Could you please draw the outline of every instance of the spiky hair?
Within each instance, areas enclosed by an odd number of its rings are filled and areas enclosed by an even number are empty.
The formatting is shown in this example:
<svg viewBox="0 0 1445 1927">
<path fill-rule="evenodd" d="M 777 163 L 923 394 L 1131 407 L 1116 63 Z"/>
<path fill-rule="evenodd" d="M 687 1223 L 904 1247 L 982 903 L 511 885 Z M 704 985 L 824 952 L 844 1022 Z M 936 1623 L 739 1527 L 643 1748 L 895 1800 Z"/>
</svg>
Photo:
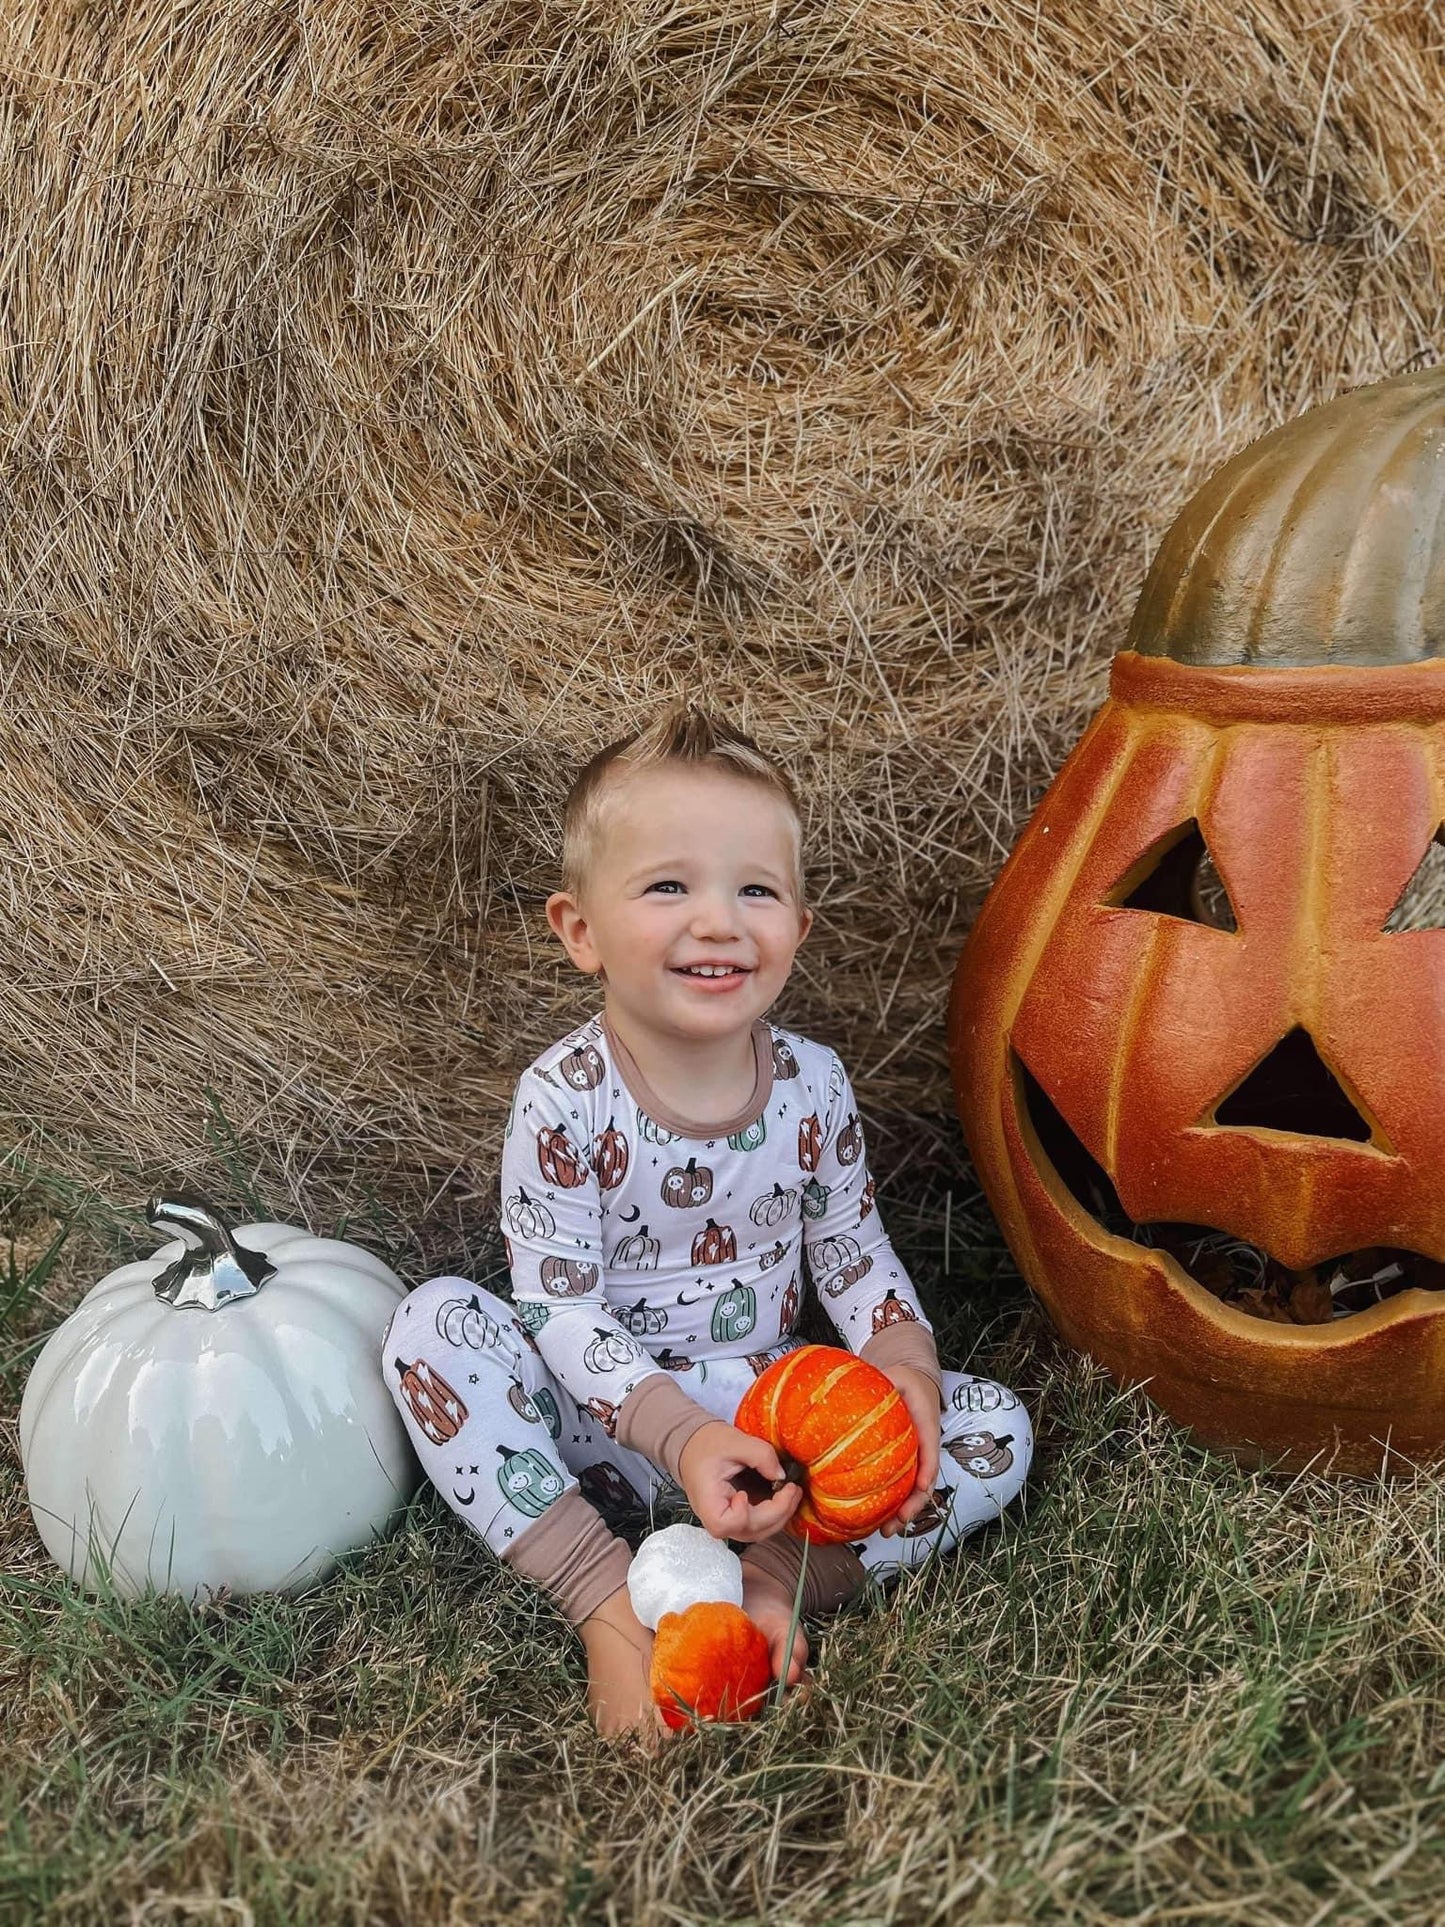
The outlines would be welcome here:
<svg viewBox="0 0 1445 1927">
<path fill-rule="evenodd" d="M 565 805 L 562 856 L 562 888 L 575 895 L 582 889 L 596 853 L 604 825 L 608 795 L 626 775 L 668 765 L 711 768 L 751 781 L 775 794 L 791 812 L 801 842 L 801 815 L 796 791 L 786 772 L 772 761 L 753 739 L 725 723 L 697 704 L 686 700 L 673 706 L 636 734 L 609 745 L 593 757 L 574 780 Z M 797 888 L 802 899 L 801 859 L 799 854 Z"/>
</svg>

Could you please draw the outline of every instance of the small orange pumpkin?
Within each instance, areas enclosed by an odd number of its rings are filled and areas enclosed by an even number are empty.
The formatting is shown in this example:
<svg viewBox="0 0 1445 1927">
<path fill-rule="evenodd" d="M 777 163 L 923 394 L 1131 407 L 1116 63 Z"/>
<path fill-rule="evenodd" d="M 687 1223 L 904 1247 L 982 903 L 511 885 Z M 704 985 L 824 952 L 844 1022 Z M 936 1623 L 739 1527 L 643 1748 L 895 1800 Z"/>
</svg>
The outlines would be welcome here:
<svg viewBox="0 0 1445 1927">
<path fill-rule="evenodd" d="M 676 1731 L 700 1721 L 738 1721 L 753 1718 L 761 1711 L 773 1680 L 768 1645 L 763 1633 L 741 1607 L 727 1602 L 705 1602 L 692 1605 L 681 1613 L 664 1613 L 657 1624 L 650 1673 L 651 1694 L 665 1724 Z"/>
<path fill-rule="evenodd" d="M 762 1373 L 743 1395 L 734 1420 L 738 1428 L 771 1443 L 784 1463 L 785 1473 L 803 1486 L 804 1497 L 788 1528 L 796 1536 L 821 1544 L 863 1538 L 892 1516 L 914 1487 L 920 1442 L 901 1393 L 881 1371 L 849 1352 L 835 1347 L 808 1345 L 787 1354 Z"/>
</svg>

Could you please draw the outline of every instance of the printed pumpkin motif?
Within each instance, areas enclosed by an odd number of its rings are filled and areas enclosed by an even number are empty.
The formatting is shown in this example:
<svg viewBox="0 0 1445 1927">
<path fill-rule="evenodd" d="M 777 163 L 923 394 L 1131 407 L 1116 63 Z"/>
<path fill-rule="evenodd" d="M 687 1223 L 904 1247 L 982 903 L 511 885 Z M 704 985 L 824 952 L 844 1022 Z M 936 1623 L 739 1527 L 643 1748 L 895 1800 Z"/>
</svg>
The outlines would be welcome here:
<svg viewBox="0 0 1445 1927">
<path fill-rule="evenodd" d="M 855 1262 L 846 1266 L 840 1271 L 821 1281 L 821 1288 L 830 1297 L 840 1297 L 872 1271 L 874 1261 L 871 1255 L 863 1255 Z"/>
<path fill-rule="evenodd" d="M 864 1151 L 864 1138 L 861 1124 L 855 1112 L 848 1119 L 839 1132 L 835 1148 L 839 1163 L 845 1166 L 851 1166 L 859 1160 Z"/>
<path fill-rule="evenodd" d="M 585 1091 L 594 1089 L 601 1083 L 605 1073 L 604 1059 L 590 1043 L 578 1046 L 561 1059 L 559 1066 L 561 1077 L 574 1091 Z"/>
<path fill-rule="evenodd" d="M 637 1112 L 637 1123 L 639 1135 L 642 1141 L 662 1146 L 669 1145 L 677 1141 L 677 1135 L 659 1123 L 639 1108 Z"/>
<path fill-rule="evenodd" d="M 565 1483 L 556 1468 L 540 1451 L 528 1448 L 519 1452 L 499 1443 L 496 1448 L 503 1461 L 497 1472 L 497 1481 L 503 1497 L 517 1510 L 530 1517 L 536 1518 L 561 1496 Z"/>
<path fill-rule="evenodd" d="M 643 1338 L 661 1333 L 667 1325 L 667 1316 L 665 1311 L 652 1305 L 644 1298 L 640 1298 L 636 1303 L 615 1313 L 620 1324 L 635 1337 Z"/>
<path fill-rule="evenodd" d="M 736 1236 L 730 1228 L 718 1224 L 709 1216 L 705 1228 L 694 1237 L 691 1250 L 691 1260 L 694 1265 L 706 1267 L 735 1261 L 737 1254 Z"/>
<path fill-rule="evenodd" d="M 409 1365 L 398 1356 L 394 1361 L 401 1389 L 418 1427 L 432 1443 L 443 1444 L 455 1437 L 468 1418 L 468 1410 L 461 1398 L 440 1373 L 424 1359 Z"/>
<path fill-rule="evenodd" d="M 758 1261 L 760 1270 L 772 1269 L 782 1261 L 786 1255 L 787 1248 L 782 1241 L 778 1241 L 768 1250 L 760 1254 Z"/>
<path fill-rule="evenodd" d="M 771 1191 L 758 1198 L 749 1208 L 749 1217 L 754 1224 L 763 1227 L 772 1227 L 782 1222 L 789 1216 L 798 1199 L 798 1193 L 792 1189 L 785 1189 L 781 1184 L 775 1183 Z"/>
<path fill-rule="evenodd" d="M 761 1114 L 755 1122 L 728 1136 L 727 1143 L 730 1148 L 739 1152 L 748 1152 L 758 1148 L 765 1142 L 766 1134 L 765 1118 Z"/>
<path fill-rule="evenodd" d="M 591 1397 L 586 1400 L 581 1408 L 587 1411 L 600 1425 L 608 1438 L 615 1438 L 618 1419 L 618 1406 L 610 1401 L 597 1397 Z"/>
<path fill-rule="evenodd" d="M 641 1355 L 636 1346 L 616 1333 L 600 1328 L 594 1328 L 595 1336 L 584 1349 L 583 1358 L 589 1369 L 599 1374 L 606 1373 L 636 1362 Z"/>
<path fill-rule="evenodd" d="M 605 1461 L 584 1467 L 577 1475 L 579 1488 L 585 1497 L 602 1511 L 616 1514 L 642 1510 L 644 1503 L 642 1498 L 618 1469 Z"/>
<path fill-rule="evenodd" d="M 649 1227 L 644 1224 L 636 1232 L 619 1241 L 614 1254 L 615 1262 L 622 1266 L 641 1271 L 655 1270 L 660 1253 L 660 1241 L 649 1235 Z"/>
<path fill-rule="evenodd" d="M 848 1265 L 856 1263 L 861 1255 L 861 1247 L 852 1237 L 839 1235 L 819 1240 L 809 1248 L 809 1255 L 815 1274 L 819 1277 L 839 1271 Z"/>
<path fill-rule="evenodd" d="M 538 1239 L 552 1236 L 556 1229 L 555 1218 L 545 1204 L 532 1198 L 520 1185 L 518 1191 L 507 1199 L 505 1207 L 506 1224 L 517 1236 L 529 1239 Z"/>
<path fill-rule="evenodd" d="M 874 1209 L 875 1201 L 875 1180 L 871 1175 L 866 1182 L 860 1197 L 859 1225 L 863 1222 Z"/>
<path fill-rule="evenodd" d="M 1006 1434 L 999 1438 L 988 1431 L 962 1435 L 949 1441 L 949 1450 L 968 1472 L 980 1479 L 1000 1477 L 1012 1467 L 1014 1460 L 1011 1450 L 1012 1434 Z"/>
<path fill-rule="evenodd" d="M 779 1313 L 780 1329 L 789 1335 L 795 1328 L 799 1311 L 800 1299 L 798 1281 L 795 1276 L 788 1284 L 780 1304 Z"/>
<path fill-rule="evenodd" d="M 500 1330 L 484 1310 L 475 1295 L 468 1299 L 458 1297 L 445 1300 L 438 1310 L 436 1325 L 439 1335 L 452 1345 L 477 1350 L 485 1350 L 500 1342 Z"/>
<path fill-rule="evenodd" d="M 529 1337 L 544 1328 L 551 1315 L 550 1308 L 544 1304 L 529 1300 L 519 1300 L 514 1307 L 519 1323 L 525 1334 Z"/>
<path fill-rule="evenodd" d="M 1009 1389 L 987 1380 L 971 1379 L 954 1387 L 950 1402 L 955 1410 L 977 1414 L 1017 1409 L 1020 1402 L 1016 1394 Z"/>
<path fill-rule="evenodd" d="M 715 1343 L 733 1343 L 753 1332 L 757 1322 L 756 1294 L 753 1289 L 734 1279 L 728 1291 L 717 1298 L 713 1308 L 710 1328 Z"/>
<path fill-rule="evenodd" d="M 544 1386 L 538 1388 L 530 1395 L 533 1403 L 541 1413 L 548 1430 L 554 1442 L 560 1438 L 562 1421 L 559 1407 L 556 1399 L 551 1390 Z"/>
<path fill-rule="evenodd" d="M 814 1178 L 808 1181 L 802 1192 L 802 1206 L 803 1214 L 807 1219 L 817 1220 L 825 1214 L 831 1193 L 830 1188 Z"/>
<path fill-rule="evenodd" d="M 706 1365 L 695 1361 L 686 1354 L 665 1346 L 660 1352 L 654 1354 L 654 1361 L 669 1371 L 677 1373 L 692 1371 L 696 1364 L 700 1382 L 706 1379 Z"/>
<path fill-rule="evenodd" d="M 597 1136 L 594 1145 L 594 1168 L 600 1188 L 604 1191 L 615 1189 L 623 1180 L 629 1167 L 630 1155 L 627 1141 L 610 1119 L 606 1129 Z"/>
<path fill-rule="evenodd" d="M 600 1274 L 598 1266 L 590 1261 L 549 1256 L 542 1261 L 539 1272 L 540 1283 L 545 1291 L 554 1296 L 584 1295 L 595 1290 L 599 1282 Z"/>
<path fill-rule="evenodd" d="M 884 1299 L 875 1309 L 872 1316 L 872 1331 L 874 1335 L 895 1324 L 918 1321 L 918 1315 L 910 1305 L 898 1298 L 894 1290 L 890 1287 Z"/>
<path fill-rule="evenodd" d="M 696 1208 L 706 1204 L 712 1196 L 713 1174 L 711 1170 L 698 1164 L 696 1158 L 689 1158 L 686 1165 L 674 1167 L 667 1172 L 661 1185 L 661 1196 L 664 1203 L 676 1209 Z"/>
<path fill-rule="evenodd" d="M 800 1075 L 800 1067 L 790 1045 L 780 1037 L 774 1036 L 772 1040 L 772 1054 L 773 1074 L 776 1080 L 789 1080 Z"/>
<path fill-rule="evenodd" d="M 816 1172 L 822 1148 L 822 1133 L 819 1119 L 815 1113 L 801 1119 L 798 1129 L 798 1161 L 803 1173 Z"/>
<path fill-rule="evenodd" d="M 520 1418 L 529 1423 L 542 1423 L 542 1414 L 533 1400 L 519 1383 L 514 1381 L 508 1386 L 507 1399 L 512 1409 Z"/>
<path fill-rule="evenodd" d="M 537 1158 L 540 1172 L 546 1181 L 560 1188 L 574 1188 L 585 1182 L 586 1172 L 577 1152 L 571 1143 L 563 1127 L 543 1126 L 537 1134 Z"/>
</svg>

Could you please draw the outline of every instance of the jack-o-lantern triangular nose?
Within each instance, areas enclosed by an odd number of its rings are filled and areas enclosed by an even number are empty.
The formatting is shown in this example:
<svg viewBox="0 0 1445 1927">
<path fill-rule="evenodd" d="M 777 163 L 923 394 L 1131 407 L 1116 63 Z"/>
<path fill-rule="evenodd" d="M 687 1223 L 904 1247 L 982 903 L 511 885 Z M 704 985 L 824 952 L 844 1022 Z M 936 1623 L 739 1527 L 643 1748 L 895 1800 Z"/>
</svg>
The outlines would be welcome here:
<svg viewBox="0 0 1445 1927">
<path fill-rule="evenodd" d="M 1308 1031 L 1298 1026 L 1281 1039 L 1216 1107 L 1213 1121 L 1220 1126 L 1268 1129 L 1302 1135 L 1367 1142 L 1372 1138 L 1372 1129 L 1321 1056 Z"/>
</svg>

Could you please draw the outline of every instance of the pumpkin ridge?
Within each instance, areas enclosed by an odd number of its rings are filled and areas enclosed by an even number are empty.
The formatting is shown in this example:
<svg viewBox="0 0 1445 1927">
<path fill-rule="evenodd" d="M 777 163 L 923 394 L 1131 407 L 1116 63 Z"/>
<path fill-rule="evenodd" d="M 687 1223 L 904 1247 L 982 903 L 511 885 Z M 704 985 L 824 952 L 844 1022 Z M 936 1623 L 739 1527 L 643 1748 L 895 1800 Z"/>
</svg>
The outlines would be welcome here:
<svg viewBox="0 0 1445 1927">
<path fill-rule="evenodd" d="M 855 1443 L 872 1427 L 894 1412 L 903 1399 L 895 1386 L 890 1397 L 861 1417 L 850 1430 L 810 1463 L 810 1472 L 825 1469 L 842 1454 L 848 1453 Z"/>
</svg>

